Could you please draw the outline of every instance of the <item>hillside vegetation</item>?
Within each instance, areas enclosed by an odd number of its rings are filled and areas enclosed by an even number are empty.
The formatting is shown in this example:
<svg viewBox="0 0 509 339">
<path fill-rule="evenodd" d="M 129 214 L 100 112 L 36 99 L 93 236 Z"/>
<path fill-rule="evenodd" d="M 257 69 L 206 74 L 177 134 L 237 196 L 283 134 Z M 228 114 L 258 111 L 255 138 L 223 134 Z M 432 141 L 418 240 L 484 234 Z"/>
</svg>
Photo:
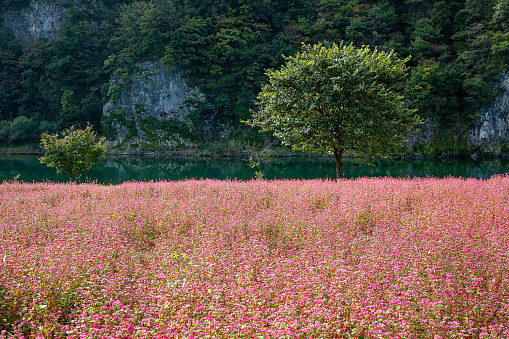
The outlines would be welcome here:
<svg viewBox="0 0 509 339">
<path fill-rule="evenodd" d="M 480 107 L 492 101 L 496 94 L 491 88 L 494 77 L 504 69 L 509 57 L 509 0 L 463 0 L 441 1 L 406 0 L 284 0 L 270 1 L 248 0 L 176 0 L 122 1 L 108 0 L 100 7 L 89 1 L 82 1 L 81 7 L 68 5 L 68 18 L 64 23 L 57 39 L 49 41 L 36 41 L 22 48 L 7 28 L 3 27 L 0 36 L 0 142 L 10 146 L 37 141 L 41 132 L 59 130 L 88 121 L 100 127 L 103 103 L 114 100 L 140 62 L 161 59 L 168 67 L 183 70 L 189 83 L 200 88 L 207 98 L 193 118 L 198 127 L 204 120 L 218 126 L 226 124 L 234 128 L 233 137 L 246 136 L 245 126 L 239 128 L 239 121 L 248 118 L 250 109 L 255 109 L 254 100 L 266 78 L 264 69 L 280 67 L 284 55 L 293 55 L 302 43 L 338 43 L 342 40 L 360 46 L 366 44 L 384 50 L 394 49 L 400 57 L 412 56 L 410 75 L 400 89 L 422 117 L 438 124 L 443 133 L 434 146 L 446 149 L 452 144 L 462 144 L 461 139 Z M 21 9 L 29 5 L 26 0 L 2 1 L 2 12 Z M 198 140 L 203 132 L 198 129 L 193 132 Z M 112 77 L 118 81 L 110 83 Z"/>
</svg>

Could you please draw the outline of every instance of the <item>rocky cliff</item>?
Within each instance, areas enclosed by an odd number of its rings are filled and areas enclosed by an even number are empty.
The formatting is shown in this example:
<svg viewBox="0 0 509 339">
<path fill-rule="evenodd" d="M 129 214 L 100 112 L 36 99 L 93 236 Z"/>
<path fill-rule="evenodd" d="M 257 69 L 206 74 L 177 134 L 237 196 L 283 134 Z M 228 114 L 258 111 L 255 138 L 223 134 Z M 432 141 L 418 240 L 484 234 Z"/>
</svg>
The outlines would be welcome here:
<svg viewBox="0 0 509 339">
<path fill-rule="evenodd" d="M 12 32 L 15 38 L 23 45 L 35 40 L 44 39 L 50 40 L 57 36 L 62 24 L 66 17 L 67 9 L 72 6 L 76 6 L 88 10 L 97 9 L 101 10 L 104 6 L 101 0 L 30 0 L 28 6 L 18 11 L 10 11 L 2 14 L 5 27 L 9 28 Z"/>
<path fill-rule="evenodd" d="M 142 70 L 134 75 L 115 101 L 107 103 L 103 109 L 103 130 L 107 131 L 111 140 L 111 146 L 118 150 L 135 151 L 148 151 L 169 152 L 177 150 L 182 147 L 188 147 L 192 145 L 189 134 L 192 127 L 192 122 L 190 116 L 195 106 L 205 99 L 198 89 L 189 87 L 182 78 L 180 71 L 168 71 L 161 62 L 146 62 L 137 66 Z"/>
<path fill-rule="evenodd" d="M 479 117 L 477 117 L 474 125 L 468 133 L 468 140 L 471 145 L 479 149 L 480 152 L 492 154 L 509 153 L 509 135 L 509 72 L 501 74 L 495 85 L 495 89 L 502 92 L 495 100 L 492 104 L 484 108 L 479 111 Z"/>
<path fill-rule="evenodd" d="M 32 0 L 27 8 L 20 11 L 3 13 L 4 23 L 12 32 L 16 39 L 24 45 L 31 41 L 42 39 L 53 39 L 57 34 L 65 17 L 66 11 L 65 5 L 73 3 L 71 1 L 59 0 Z"/>
<path fill-rule="evenodd" d="M 493 84 L 493 90 L 499 92 L 499 94 L 492 104 L 488 105 L 480 110 L 473 124 L 464 135 L 457 138 L 449 148 L 445 150 L 445 156 L 449 152 L 453 153 L 460 152 L 459 147 L 463 148 L 462 153 L 482 155 L 500 155 L 509 153 L 509 72 L 502 72 Z M 444 148 L 443 145 L 438 145 L 440 141 L 448 137 L 441 134 L 438 123 L 428 122 L 421 127 L 419 131 L 407 137 L 409 145 L 417 155 L 437 155 L 436 148 Z"/>
</svg>

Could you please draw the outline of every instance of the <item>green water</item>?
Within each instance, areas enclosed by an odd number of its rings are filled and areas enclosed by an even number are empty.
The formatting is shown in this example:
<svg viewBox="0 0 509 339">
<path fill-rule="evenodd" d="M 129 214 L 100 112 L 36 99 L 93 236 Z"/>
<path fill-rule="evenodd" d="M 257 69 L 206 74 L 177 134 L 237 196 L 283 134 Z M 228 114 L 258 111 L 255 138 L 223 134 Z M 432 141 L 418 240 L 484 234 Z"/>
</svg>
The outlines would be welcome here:
<svg viewBox="0 0 509 339">
<path fill-rule="evenodd" d="M 194 159 L 173 157 L 131 156 L 116 156 L 107 159 L 93 166 L 91 170 L 84 172 L 80 178 L 80 182 L 95 181 L 106 184 L 117 184 L 125 181 L 178 180 L 194 178 L 229 179 L 248 180 L 254 177 L 255 170 L 249 167 L 248 159 L 238 158 L 218 158 Z M 374 166 L 370 166 L 358 159 L 345 159 L 344 164 L 344 173 L 346 178 L 367 177 L 424 177 L 428 176 L 437 177 L 445 177 L 449 176 L 469 178 L 488 178 L 493 175 L 509 173 L 509 158 L 497 158 L 495 159 L 435 159 L 413 160 L 386 160 L 374 162 Z M 262 160 L 262 167 L 267 179 L 296 179 L 335 178 L 335 167 L 333 158 L 275 158 Z M 7 157 L 0 159 L 0 182 L 4 181 L 13 180 L 15 176 L 20 175 L 18 181 L 31 182 L 51 181 L 56 182 L 63 182 L 68 181 L 68 176 L 57 174 L 55 170 L 39 163 L 36 157 Z"/>
</svg>

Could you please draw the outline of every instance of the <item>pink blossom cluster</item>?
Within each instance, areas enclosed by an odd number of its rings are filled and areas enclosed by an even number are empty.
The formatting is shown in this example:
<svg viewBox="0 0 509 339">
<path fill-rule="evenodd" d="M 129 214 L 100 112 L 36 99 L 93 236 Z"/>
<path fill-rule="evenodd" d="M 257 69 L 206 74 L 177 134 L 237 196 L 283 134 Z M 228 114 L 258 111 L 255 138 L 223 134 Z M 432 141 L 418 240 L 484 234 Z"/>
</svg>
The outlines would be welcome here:
<svg viewBox="0 0 509 339">
<path fill-rule="evenodd" d="M 488 180 L 450 178 L 398 179 L 389 178 L 328 181 L 319 180 L 235 181 L 196 180 L 169 182 L 128 182 L 120 185 L 32 183 L 3 182 L 0 186 L 0 338 L 509 338 L 509 176 L 495 176 Z"/>
</svg>

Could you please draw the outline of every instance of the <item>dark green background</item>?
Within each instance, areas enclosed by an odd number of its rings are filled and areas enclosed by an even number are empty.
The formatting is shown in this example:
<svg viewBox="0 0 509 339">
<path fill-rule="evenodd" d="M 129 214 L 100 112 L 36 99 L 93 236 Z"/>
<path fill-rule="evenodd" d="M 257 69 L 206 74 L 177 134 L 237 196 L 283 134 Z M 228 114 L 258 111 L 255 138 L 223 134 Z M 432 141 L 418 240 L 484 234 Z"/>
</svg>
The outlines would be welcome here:
<svg viewBox="0 0 509 339">
<path fill-rule="evenodd" d="M 0 145 L 13 146 L 38 141 L 42 132 L 55 132 L 73 125 L 85 125 L 89 120 L 98 132 L 108 137 L 113 136 L 108 119 L 102 119 L 102 107 L 109 100 L 115 100 L 141 62 L 160 60 L 170 69 L 181 69 L 190 87 L 198 86 L 206 98 L 191 117 L 194 128 L 190 130 L 176 124 L 171 129 L 177 129 L 198 144 L 207 144 L 218 139 L 217 130 L 229 125 L 231 132 L 230 139 L 261 143 L 267 140 L 240 122 L 249 118 L 251 109 L 256 109 L 254 102 L 263 84 L 267 82 L 266 69 L 280 67 L 286 57 L 295 54 L 303 44 L 351 42 L 356 46 L 370 45 L 386 51 L 395 50 L 402 59 L 412 54 L 408 79 L 398 88 L 405 96 L 411 107 L 419 109 L 419 116 L 437 124 L 438 134 L 427 147 L 415 146 L 406 153 L 434 156 L 442 154 L 480 154 L 481 150 L 468 145 L 465 136 L 478 110 L 492 101 L 497 94 L 492 85 L 509 61 L 509 1 L 495 0 L 230 0 L 103 0 L 104 6 L 98 6 L 90 0 L 82 0 L 79 8 L 69 1 L 66 18 L 56 39 L 21 46 L 7 27 L 0 27 Z M 0 17 L 10 11 L 26 8 L 30 2 L 26 0 L 0 1 Z M 503 152 L 507 154 L 507 145 L 503 144 Z"/>
</svg>

